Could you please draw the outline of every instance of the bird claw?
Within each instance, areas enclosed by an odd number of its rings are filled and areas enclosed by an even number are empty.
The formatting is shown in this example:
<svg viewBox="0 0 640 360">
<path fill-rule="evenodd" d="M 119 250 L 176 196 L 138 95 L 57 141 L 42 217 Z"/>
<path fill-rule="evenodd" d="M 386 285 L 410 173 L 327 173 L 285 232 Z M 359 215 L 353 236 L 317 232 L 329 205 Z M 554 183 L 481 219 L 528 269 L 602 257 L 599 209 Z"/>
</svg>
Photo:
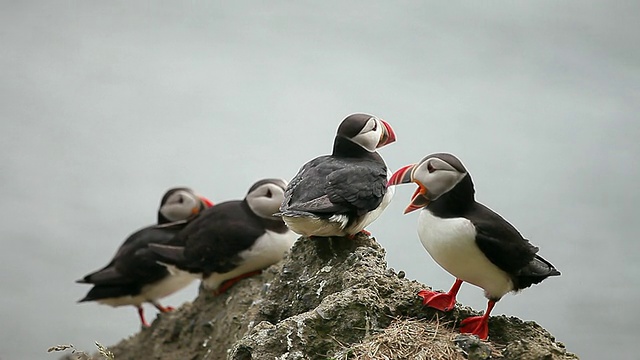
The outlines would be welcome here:
<svg viewBox="0 0 640 360">
<path fill-rule="evenodd" d="M 474 317 L 469 317 L 461 321 L 460 328 L 460 333 L 466 333 L 475 335 L 482 340 L 486 340 L 488 337 L 489 328 L 488 327 L 488 319 L 484 316 L 472 316 Z"/>
<path fill-rule="evenodd" d="M 368 231 L 363 229 L 359 232 L 355 234 L 350 234 L 346 236 L 348 239 L 353 240 L 359 235 L 361 234 L 367 237 L 371 237 L 371 232 Z"/>
<path fill-rule="evenodd" d="M 171 306 L 163 306 L 156 302 L 153 303 L 153 304 L 159 312 L 164 313 L 171 312 L 175 310 L 175 308 Z"/>
<path fill-rule="evenodd" d="M 421 290 L 418 294 L 423 300 L 423 305 L 442 311 L 447 312 L 451 310 L 455 307 L 456 301 L 455 297 L 450 294 L 446 293 L 442 293 L 426 290 Z"/>
</svg>

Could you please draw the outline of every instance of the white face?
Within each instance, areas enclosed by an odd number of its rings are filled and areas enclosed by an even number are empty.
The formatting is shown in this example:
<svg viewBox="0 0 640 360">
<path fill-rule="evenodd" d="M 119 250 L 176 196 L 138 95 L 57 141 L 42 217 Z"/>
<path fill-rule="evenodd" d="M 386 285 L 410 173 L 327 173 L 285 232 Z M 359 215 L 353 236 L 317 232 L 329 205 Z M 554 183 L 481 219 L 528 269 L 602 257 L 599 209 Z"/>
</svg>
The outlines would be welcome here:
<svg viewBox="0 0 640 360">
<path fill-rule="evenodd" d="M 269 219 L 279 219 L 279 217 L 274 217 L 273 214 L 277 213 L 281 204 L 284 200 L 284 189 L 277 185 L 271 183 L 267 183 L 260 186 L 248 194 L 245 198 L 251 210 L 258 216 Z"/>
<path fill-rule="evenodd" d="M 449 191 L 459 183 L 467 173 L 461 173 L 448 163 L 441 159 L 437 158 L 429 158 L 414 168 L 412 175 L 412 180 L 416 181 L 423 185 L 427 190 L 426 196 L 431 200 L 435 200 L 440 196 Z"/>
<path fill-rule="evenodd" d="M 190 192 L 182 190 L 178 190 L 169 196 L 164 204 L 160 208 L 160 213 L 170 221 L 174 221 L 185 220 L 196 214 L 200 209 L 200 199 L 194 194 Z"/>
<path fill-rule="evenodd" d="M 374 152 L 379 144 L 383 134 L 384 130 L 384 125 L 377 118 L 372 116 L 367 122 L 361 131 L 355 136 L 351 140 L 356 143 L 360 145 L 364 148 L 370 152 Z"/>
</svg>

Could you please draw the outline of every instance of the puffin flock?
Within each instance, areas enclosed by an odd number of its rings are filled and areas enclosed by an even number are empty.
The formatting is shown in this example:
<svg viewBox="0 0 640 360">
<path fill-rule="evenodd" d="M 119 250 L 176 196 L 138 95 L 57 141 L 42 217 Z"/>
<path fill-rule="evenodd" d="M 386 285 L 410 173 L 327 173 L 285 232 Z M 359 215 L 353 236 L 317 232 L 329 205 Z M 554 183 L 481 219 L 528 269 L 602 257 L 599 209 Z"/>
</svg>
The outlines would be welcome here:
<svg viewBox="0 0 640 360">
<path fill-rule="evenodd" d="M 135 307 L 142 326 L 148 327 L 142 305 L 149 302 L 162 313 L 174 310 L 160 304 L 159 300 L 184 288 L 197 278 L 201 281 L 201 289 L 219 295 L 244 278 L 254 275 L 282 259 L 300 235 L 312 238 L 333 237 L 353 238 L 358 233 L 371 234 L 364 229 L 379 217 L 391 201 L 396 184 L 415 183 L 418 187 L 404 213 L 419 210 L 417 233 L 422 245 L 437 264 L 456 278 L 452 288 L 446 293 L 424 290 L 415 295 L 425 306 L 446 312 L 455 308 L 457 294 L 464 281 L 483 289 L 488 302 L 484 315 L 468 317 L 461 322 L 460 331 L 487 340 L 489 316 L 495 304 L 507 293 L 520 291 L 549 277 L 561 275 L 553 265 L 537 254 L 538 249 L 520 234 L 517 229 L 495 212 L 475 200 L 475 191 L 471 176 L 458 158 L 450 153 L 435 153 L 391 173 L 377 149 L 396 141 L 396 136 L 389 123 L 371 114 L 356 113 L 346 117 L 338 126 L 331 154 L 317 157 L 304 164 L 290 182 L 275 178 L 265 178 L 253 183 L 243 200 L 231 200 L 216 204 L 186 187 L 171 188 L 161 198 L 157 223 L 134 232 L 123 242 L 107 265 L 76 282 L 93 285 L 81 302 L 93 301 L 115 307 L 130 305 Z"/>
</svg>

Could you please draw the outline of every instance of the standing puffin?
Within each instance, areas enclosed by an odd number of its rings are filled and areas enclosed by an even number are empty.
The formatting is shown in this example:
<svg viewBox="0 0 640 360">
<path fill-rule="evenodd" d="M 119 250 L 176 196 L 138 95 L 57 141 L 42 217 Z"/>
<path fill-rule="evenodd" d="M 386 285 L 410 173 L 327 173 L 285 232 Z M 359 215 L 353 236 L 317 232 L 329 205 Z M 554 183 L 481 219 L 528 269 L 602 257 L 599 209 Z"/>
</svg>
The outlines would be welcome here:
<svg viewBox="0 0 640 360">
<path fill-rule="evenodd" d="M 163 306 L 157 301 L 187 286 L 194 278 L 181 274 L 171 275 L 165 267 L 156 263 L 157 257 L 146 248 L 149 243 L 167 243 L 192 219 L 206 208 L 213 205 L 208 199 L 198 196 L 190 188 L 174 188 L 167 191 L 162 198 L 158 214 L 158 224 L 141 229 L 129 236 L 120 247 L 110 262 L 104 268 L 92 273 L 77 281 L 79 283 L 94 284 L 92 288 L 80 302 L 94 301 L 114 307 L 128 305 L 132 305 L 137 308 L 139 317 L 143 326 L 149 326 L 144 316 L 142 303 L 149 302 L 162 312 L 169 312 L 172 308 Z"/>
<path fill-rule="evenodd" d="M 455 305 L 457 293 L 463 281 L 468 282 L 484 289 L 488 302 L 484 316 L 468 317 L 461 322 L 461 332 L 474 334 L 483 339 L 488 338 L 488 318 L 496 302 L 509 292 L 515 292 L 541 282 L 547 277 L 560 275 L 553 265 L 538 255 L 538 248 L 529 243 L 511 224 L 489 208 L 475 201 L 473 183 L 471 177 L 459 159 L 448 153 L 436 153 L 426 157 L 417 164 L 405 166 L 394 173 L 388 185 L 413 182 L 419 185 L 404 213 L 421 209 L 418 224 L 418 234 L 424 247 L 438 264 L 457 279 L 447 294 L 424 290 L 419 292 L 424 305 L 443 311 L 452 310 Z"/>
<path fill-rule="evenodd" d="M 290 231 L 279 217 L 274 216 L 284 197 L 285 181 L 280 179 L 263 179 L 252 185 L 244 199 L 224 202 L 204 211 L 199 217 L 190 223 L 167 245 L 152 244 L 148 247 L 159 256 L 161 263 L 189 272 L 202 279 L 203 287 L 208 290 L 213 290 L 216 295 L 224 292 L 236 282 L 280 261 L 296 240 L 297 235 Z"/>
<path fill-rule="evenodd" d="M 395 133 L 388 123 L 372 115 L 358 113 L 347 116 L 340 124 L 334 141 L 332 154 L 318 157 L 306 163 L 292 180 L 285 193 L 285 199 L 280 208 L 280 214 L 289 228 L 298 234 L 309 236 L 329 237 L 334 236 L 352 236 L 362 231 L 380 215 L 392 198 L 393 192 L 387 189 L 388 169 L 383 159 L 375 150 L 396 140 Z"/>
</svg>

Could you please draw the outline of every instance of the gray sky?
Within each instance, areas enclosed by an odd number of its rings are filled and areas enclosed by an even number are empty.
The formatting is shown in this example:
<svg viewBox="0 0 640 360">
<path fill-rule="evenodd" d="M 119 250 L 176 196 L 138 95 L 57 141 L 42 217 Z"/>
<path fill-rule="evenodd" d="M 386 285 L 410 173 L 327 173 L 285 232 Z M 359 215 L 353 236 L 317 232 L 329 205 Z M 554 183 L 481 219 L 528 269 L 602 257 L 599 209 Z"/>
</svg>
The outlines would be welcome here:
<svg viewBox="0 0 640 360">
<path fill-rule="evenodd" d="M 640 314 L 635 306 L 640 299 L 638 224 L 637 218 L 640 93 L 639 5 L 618 2 L 568 1 L 442 3 L 438 2 L 208 2 L 204 3 L 162 2 L 71 2 L 25 1 L 0 4 L 0 180 L 0 238 L 4 249 L 0 254 L 0 360 L 57 358 L 44 352 L 51 345 L 66 343 L 93 350 L 94 340 L 109 345 L 139 330 L 134 309 L 75 303 L 89 289 L 73 281 L 105 264 L 123 240 L 134 230 L 152 223 L 162 193 L 171 186 L 188 185 L 217 202 L 242 198 L 253 181 L 266 177 L 291 178 L 305 161 L 330 151 L 335 130 L 343 117 L 352 112 L 369 112 L 386 119 L 394 128 L 399 140 L 381 151 L 392 171 L 433 152 L 446 151 L 460 156 L 475 180 L 478 199 L 510 220 L 563 274 L 514 296 L 507 294 L 494 311 L 538 322 L 585 359 L 630 358 Z M 369 228 L 387 250 L 389 265 L 436 288 L 447 289 L 454 280 L 423 251 L 416 234 L 417 215 L 401 215 L 414 187 L 401 187 L 389 209 Z M 484 310 L 482 290 L 465 284 L 458 300 Z M 175 306 L 196 296 L 194 286 L 164 301 Z"/>
</svg>

